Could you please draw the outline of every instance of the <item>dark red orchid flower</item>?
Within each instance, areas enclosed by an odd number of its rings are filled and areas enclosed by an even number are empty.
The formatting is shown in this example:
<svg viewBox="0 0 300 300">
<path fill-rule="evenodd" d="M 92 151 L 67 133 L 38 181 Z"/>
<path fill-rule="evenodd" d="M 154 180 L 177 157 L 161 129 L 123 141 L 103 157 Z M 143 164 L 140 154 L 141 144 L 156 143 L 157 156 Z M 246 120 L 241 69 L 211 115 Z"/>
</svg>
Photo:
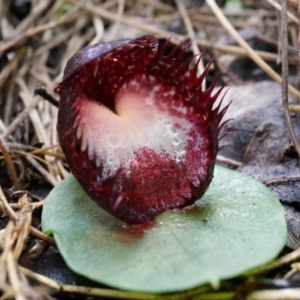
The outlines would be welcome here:
<svg viewBox="0 0 300 300">
<path fill-rule="evenodd" d="M 167 210 L 189 206 L 202 196 L 211 181 L 218 147 L 218 135 L 221 127 L 220 123 L 227 108 L 220 110 L 219 106 L 212 108 L 222 89 L 212 95 L 214 84 L 206 90 L 201 90 L 201 84 L 208 71 L 208 65 L 202 75 L 197 78 L 197 68 L 201 55 L 193 69 L 189 67 L 191 60 L 182 65 L 182 58 L 190 43 L 185 46 L 178 56 L 174 53 L 179 50 L 179 46 L 166 56 L 163 54 L 169 40 L 159 49 L 157 39 L 149 34 L 135 39 L 127 39 L 88 46 L 77 53 L 68 61 L 63 80 L 56 89 L 60 97 L 60 101 L 57 127 L 61 146 L 64 152 L 71 171 L 89 196 L 105 210 L 126 223 L 135 224 L 147 222 Z"/>
</svg>

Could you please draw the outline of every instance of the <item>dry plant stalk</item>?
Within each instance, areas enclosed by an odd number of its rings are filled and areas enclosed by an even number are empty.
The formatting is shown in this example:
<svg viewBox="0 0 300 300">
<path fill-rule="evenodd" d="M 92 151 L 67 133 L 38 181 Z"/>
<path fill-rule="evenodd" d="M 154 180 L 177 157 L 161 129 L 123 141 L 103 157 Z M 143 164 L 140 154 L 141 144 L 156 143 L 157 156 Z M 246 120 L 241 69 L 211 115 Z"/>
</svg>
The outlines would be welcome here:
<svg viewBox="0 0 300 300">
<path fill-rule="evenodd" d="M 0 244 L 1 248 L 0 265 L 0 289 L 3 293 L 1 299 L 9 299 L 13 298 L 18 300 L 40 298 L 40 296 L 46 296 L 46 290 L 37 289 L 31 286 L 27 280 L 21 268 L 17 262 L 22 252 L 30 231 L 31 220 L 33 208 L 28 202 L 27 196 L 20 199 L 21 204 L 23 204 L 21 209 L 17 214 L 17 220 L 13 220 L 11 219 L 6 227 L 0 234 Z"/>
<path fill-rule="evenodd" d="M 288 43 L 287 20 L 287 9 L 286 0 L 281 0 L 281 25 L 280 32 L 281 30 L 282 56 L 282 105 L 287 126 L 292 140 L 295 148 L 300 158 L 300 147 L 293 125 L 291 117 L 289 111 L 288 96 L 288 82 L 289 68 L 287 60 L 288 53 L 287 48 Z"/>
<path fill-rule="evenodd" d="M 18 182 L 18 177 L 15 168 L 8 150 L 5 142 L 1 136 L 0 137 L 0 149 L 2 153 L 7 165 L 11 175 L 12 181 L 14 185 L 17 189 L 20 189 L 20 186 Z"/>
</svg>

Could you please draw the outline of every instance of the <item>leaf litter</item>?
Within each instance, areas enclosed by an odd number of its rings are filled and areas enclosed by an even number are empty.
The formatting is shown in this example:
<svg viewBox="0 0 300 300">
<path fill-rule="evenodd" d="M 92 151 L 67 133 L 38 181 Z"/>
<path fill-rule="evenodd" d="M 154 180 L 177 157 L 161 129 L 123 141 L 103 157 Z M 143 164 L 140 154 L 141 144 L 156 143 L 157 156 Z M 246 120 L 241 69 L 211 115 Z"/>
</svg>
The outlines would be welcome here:
<svg viewBox="0 0 300 300">
<path fill-rule="evenodd" d="M 50 277 L 38 276 L 36 266 L 40 255 L 45 255 L 45 266 L 38 269 L 47 272 L 53 253 L 59 254 L 52 245 L 54 241 L 40 232 L 40 218 L 43 201 L 49 190 L 69 174 L 57 142 L 56 127 L 57 108 L 33 93 L 39 84 L 44 86 L 47 92 L 54 97 L 53 88 L 61 80 L 63 69 L 68 58 L 83 46 L 104 40 L 110 31 L 110 39 L 152 33 L 165 40 L 174 32 L 175 43 L 189 39 L 192 33 L 187 30 L 179 9 L 168 1 L 126 1 L 122 11 L 122 1 L 99 1 L 99 6 L 90 2 L 84 5 L 79 1 L 41 1 L 33 7 L 30 1 L 15 1 L 0 7 L 1 21 L 0 62 L 1 69 L 0 82 L 1 111 L 0 130 L 16 171 L 21 190 L 13 188 L 11 173 L 3 154 L 0 172 L 0 183 L 4 193 L 1 197 L 2 203 L 1 236 L 9 231 L 9 223 L 16 227 L 22 207 L 30 205 L 33 209 L 30 231 L 17 230 L 16 234 L 22 236 L 18 246 L 26 245 L 20 260 L 18 255 L 12 256 L 14 249 L 1 253 L 0 261 L 7 262 L 7 252 L 18 262 L 16 273 L 23 276 L 16 277 L 10 273 L 6 275 L 6 295 L 24 296 L 18 288 L 21 279 L 29 278 L 28 287 L 38 287 L 37 292 L 44 295 L 48 288 L 40 290 L 40 285 L 71 294 L 89 295 L 84 289 L 68 286 L 76 276 L 63 263 L 57 269 L 57 273 L 69 274 L 64 277 L 55 276 L 55 270 Z M 271 95 L 275 104 L 270 100 L 270 105 L 253 110 L 241 112 L 240 124 L 234 129 L 226 128 L 228 132 L 224 140 L 228 145 L 218 157 L 219 161 L 233 168 L 241 164 L 241 171 L 260 178 L 284 203 L 288 209 L 289 236 L 295 236 L 294 241 L 287 244 L 296 252 L 288 253 L 286 258 L 277 262 L 280 266 L 287 263 L 293 272 L 286 273 L 285 278 L 287 285 L 297 276 L 296 266 L 290 263 L 297 258 L 297 235 L 299 231 L 296 220 L 299 207 L 297 203 L 297 174 L 294 166 L 299 162 L 282 116 L 280 86 L 269 79 L 279 79 L 272 73 L 266 73 L 249 58 L 244 47 L 235 41 L 220 38 L 232 35 L 220 23 L 220 16 L 208 0 L 199 7 L 192 1 L 183 1 L 192 22 L 197 44 L 200 50 L 207 49 L 204 62 L 207 62 L 213 51 L 217 52 L 217 59 L 207 79 L 207 85 L 224 65 L 229 66 L 222 78 L 223 82 L 238 73 L 239 77 L 231 84 L 233 89 L 235 85 L 242 89 L 252 86 L 254 91 L 261 90 L 251 100 L 246 100 L 253 92 L 246 93 L 243 97 L 232 96 L 236 103 L 243 101 L 242 107 L 248 103 L 264 103 L 259 99 L 265 95 Z M 248 37 L 241 33 L 257 56 L 262 57 L 272 69 L 280 72 L 278 65 L 278 15 L 270 1 L 247 1 L 242 10 L 231 10 L 226 0 L 224 14 L 237 31 L 247 27 L 259 28 L 261 34 Z M 290 16 L 297 16 L 297 1 L 289 0 L 288 4 L 290 81 L 296 86 L 295 75 L 298 64 L 297 55 L 297 21 Z M 246 278 L 242 283 L 226 282 L 226 287 L 221 284 L 218 294 L 230 299 L 243 291 L 244 295 L 252 294 L 258 299 L 269 299 L 263 294 L 255 288 L 266 289 L 267 285 L 257 283 L 250 287 Z M 152 295 L 119 294 L 113 290 L 106 297 L 124 297 L 151 299 Z M 80 284 L 95 287 L 92 295 L 105 295 L 105 291 L 94 283 L 77 280 Z M 193 295 L 214 292 L 205 286 L 192 291 Z M 276 281 L 272 272 L 266 277 L 257 277 L 263 280 L 270 278 L 275 288 Z M 293 113 L 294 129 L 298 130 L 298 115 Z M 283 278 L 288 269 L 280 268 L 278 274 Z M 277 138 L 282 138 L 283 143 L 271 144 Z M 260 144 L 269 153 L 259 153 Z M 27 203 L 19 200 L 27 194 Z M 299 98 L 297 91 L 291 89 L 292 94 Z M 235 119 L 227 125 L 234 127 Z M 265 174 L 259 172 L 261 163 Z M 269 268 L 279 267 L 275 262 Z M 262 86 L 274 84 L 269 89 Z M 249 115 L 243 121 L 243 113 Z M 239 126 L 244 130 L 238 133 Z M 33 268 L 24 269 L 21 265 Z M 272 160 L 267 156 L 272 153 Z"/>
</svg>

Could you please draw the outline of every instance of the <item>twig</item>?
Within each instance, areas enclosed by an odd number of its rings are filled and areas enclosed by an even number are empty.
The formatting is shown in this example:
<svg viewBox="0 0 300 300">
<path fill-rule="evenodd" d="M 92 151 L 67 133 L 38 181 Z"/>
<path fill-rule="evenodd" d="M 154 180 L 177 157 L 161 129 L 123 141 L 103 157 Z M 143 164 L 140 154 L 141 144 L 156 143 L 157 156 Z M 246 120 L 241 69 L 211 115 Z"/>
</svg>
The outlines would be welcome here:
<svg viewBox="0 0 300 300">
<path fill-rule="evenodd" d="M 148 293 L 143 293 L 99 288 L 87 287 L 83 286 L 65 285 L 58 282 L 40 274 L 34 272 L 25 268 L 21 267 L 22 272 L 28 277 L 33 280 L 45 285 L 49 287 L 66 293 L 79 294 L 89 296 L 102 297 L 109 298 L 128 299 L 151 300 L 153 299 L 158 300 L 171 300 L 194 299 L 232 299 L 233 293 L 229 292 L 225 293 L 219 293 L 203 294 L 206 292 L 212 290 L 211 285 L 205 285 L 197 288 L 182 292 L 166 295 L 156 295 Z M 225 296 L 226 293 L 227 297 L 219 298 L 223 295 Z"/>
<path fill-rule="evenodd" d="M 69 29 L 65 31 L 60 32 L 60 34 L 56 36 L 54 36 L 45 44 L 32 53 L 33 59 L 35 59 L 40 56 L 46 53 L 50 50 L 66 41 L 71 36 L 82 29 L 87 23 L 87 19 L 83 21 L 81 19 L 76 22 L 74 26 L 73 26 Z M 34 74 L 38 79 L 40 74 Z"/>
<path fill-rule="evenodd" d="M 50 146 L 50 142 L 47 136 L 46 131 L 43 125 L 43 123 L 38 113 L 37 109 L 34 108 L 29 111 L 29 115 L 39 142 L 43 143 L 48 146 L 49 144 Z M 27 108 L 31 106 L 31 100 L 32 96 L 30 94 L 29 88 L 25 82 L 23 78 L 18 76 L 16 80 L 21 90 L 19 94 L 23 102 L 25 107 L 27 107 Z"/>
<path fill-rule="evenodd" d="M 14 143 L 8 142 L 5 144 L 10 148 L 8 149 L 15 150 L 32 151 L 36 150 L 38 148 L 36 148 L 32 146 L 18 143 Z"/>
<path fill-rule="evenodd" d="M 14 185 L 16 189 L 20 189 L 20 184 L 19 186 L 18 178 L 14 165 L 12 161 L 9 153 L 3 138 L 0 135 L 0 149 L 5 159 L 8 169 L 10 173 L 13 184 Z"/>
<path fill-rule="evenodd" d="M 114 25 L 115 25 L 115 30 L 113 35 L 114 39 L 118 39 L 119 37 L 120 23 L 121 25 L 121 19 L 123 15 L 124 11 L 125 1 L 123 0 L 118 0 L 118 5 L 117 18 Z"/>
<path fill-rule="evenodd" d="M 184 2 L 180 0 L 175 0 L 175 2 L 181 15 L 185 25 L 186 29 L 191 40 L 193 40 L 191 47 L 194 55 L 200 54 L 200 50 L 197 43 L 195 41 L 196 35 L 191 21 L 186 9 Z M 202 74 L 204 70 L 204 64 L 202 59 L 201 59 L 198 65 L 198 75 Z M 206 79 L 204 78 L 201 85 L 202 85 L 203 92 L 206 88 Z"/>
<path fill-rule="evenodd" d="M 34 227 L 32 225 L 30 228 L 30 233 L 37 238 L 41 240 L 46 242 L 51 245 L 56 246 L 56 244 L 54 240 L 54 239 L 49 236 L 46 235 Z"/>
<path fill-rule="evenodd" d="M 101 17 L 110 21 L 116 22 L 118 18 L 116 14 L 109 11 L 108 11 L 102 7 L 93 5 L 90 3 L 72 0 L 67 0 L 65 1 L 71 3 L 84 10 L 88 13 L 94 15 L 98 15 Z M 137 28 L 149 33 L 158 35 L 159 36 L 169 37 L 173 34 L 172 33 L 161 29 L 151 25 L 145 24 L 137 20 L 123 16 L 119 19 L 123 24 Z M 181 39 L 177 41 L 182 41 L 187 38 L 185 36 L 183 40 L 180 35 L 175 34 L 172 36 L 176 39 L 180 38 Z"/>
<path fill-rule="evenodd" d="M 138 2 L 139 2 L 146 5 L 146 4 L 151 6 L 151 7 L 155 9 L 160 10 L 166 13 L 170 13 L 174 12 L 175 8 L 169 4 L 163 3 L 162 1 L 156 0 L 148 1 L 150 0 L 138 0 Z"/>
<path fill-rule="evenodd" d="M 12 39 L 8 41 L 3 41 L 0 45 L 0 55 L 4 52 L 12 48 L 25 40 L 30 38 L 34 36 L 47 30 L 52 29 L 59 26 L 64 24 L 69 23 L 75 20 L 79 17 L 80 13 L 76 13 L 71 15 L 67 14 L 66 14 L 59 19 L 57 20 L 52 21 L 48 23 L 39 25 L 35 27 L 28 29 L 27 31 L 20 35 L 18 35 Z"/>
<path fill-rule="evenodd" d="M 16 300 L 26 300 L 27 298 L 23 291 L 22 287 L 21 289 L 21 284 L 18 277 L 19 277 L 17 271 L 17 264 L 12 255 L 12 252 L 8 252 L 7 257 L 6 255 L 7 269 L 8 277 L 10 282 L 12 286 L 15 297 Z"/>
<path fill-rule="evenodd" d="M 36 107 L 40 100 L 38 97 L 35 97 L 33 101 L 29 104 L 29 106 L 24 109 L 10 124 L 2 134 L 3 138 L 7 138 L 18 126 L 19 125 L 25 120 L 30 112 Z"/>
<path fill-rule="evenodd" d="M 247 298 L 249 300 L 283 300 L 281 299 L 290 300 L 300 300 L 300 288 L 286 288 L 288 289 L 268 290 L 264 290 L 252 292 Z"/>
<path fill-rule="evenodd" d="M 79 294 L 89 296 L 102 297 L 124 299 L 130 299 L 149 300 L 156 299 L 158 300 L 163 298 L 157 295 L 134 292 L 129 292 L 110 289 L 106 289 L 89 287 L 82 286 L 66 285 L 60 283 L 47 277 L 40 274 L 34 272 L 28 269 L 21 267 L 21 269 L 25 275 L 31 279 L 43 284 L 56 290 L 61 291 L 66 293 Z"/>
<path fill-rule="evenodd" d="M 281 35 L 282 53 L 281 57 L 282 63 L 282 104 L 285 118 L 289 131 L 291 137 L 296 151 L 297 151 L 299 158 L 300 156 L 300 146 L 297 139 L 293 126 L 291 118 L 289 111 L 288 96 L 288 78 L 289 72 L 287 58 L 288 53 L 287 46 L 288 42 L 287 25 L 287 17 L 286 13 L 287 11 L 286 0 L 281 0 L 281 8 L 282 6 L 281 15 Z"/>
<path fill-rule="evenodd" d="M 27 49 L 28 48 L 23 46 L 16 50 L 15 53 L 14 58 L 11 60 L 14 61 L 14 68 L 11 72 L 9 79 L 9 82 L 7 91 L 7 95 L 5 103 L 4 112 L 4 123 L 7 124 L 9 123 L 9 119 L 11 116 L 11 112 L 13 105 L 14 92 L 16 89 L 16 84 L 15 80 L 18 73 L 18 67 L 20 63 L 25 56 L 26 56 Z"/>
<path fill-rule="evenodd" d="M 291 112 L 300 113 L 300 105 L 289 105 L 289 111 Z"/>
<path fill-rule="evenodd" d="M 26 156 L 26 158 L 33 166 L 34 167 L 40 172 L 51 185 L 55 186 L 59 183 L 58 182 L 55 177 L 45 170 L 35 159 L 30 156 Z"/>
<path fill-rule="evenodd" d="M 244 276 L 252 276 L 267 272 L 278 268 L 291 263 L 294 261 L 299 259 L 300 257 L 300 248 L 296 250 L 271 262 L 264 265 L 251 270 L 245 273 L 244 272 Z"/>
<path fill-rule="evenodd" d="M 11 219 L 16 222 L 18 219 L 17 215 L 16 214 L 11 207 L 8 202 L 5 196 L 1 187 L 0 185 L 0 199 L 2 202 L 4 207 L 10 218 Z M 30 226 L 30 233 L 34 236 L 42 240 L 43 240 L 52 245 L 55 245 L 55 243 L 54 239 L 44 234 L 40 231 L 35 228 L 36 227 Z"/>
<path fill-rule="evenodd" d="M 104 26 L 103 22 L 100 17 L 94 16 L 93 19 L 93 23 L 95 30 L 96 34 L 94 38 L 93 38 L 89 44 L 90 45 L 98 43 L 101 41 L 104 35 Z"/>
<path fill-rule="evenodd" d="M 276 177 L 269 179 L 260 181 L 263 183 L 267 186 L 274 185 L 285 184 L 293 182 L 298 181 L 300 180 L 300 175 L 296 176 L 288 176 Z"/>
<path fill-rule="evenodd" d="M 46 0 L 38 2 L 33 6 L 33 8 L 28 16 L 20 22 L 13 32 L 10 35 L 7 39 L 9 39 L 19 35 L 22 35 L 25 30 L 37 19 L 39 18 L 42 13 L 46 10 L 50 3 L 50 1 L 49 0 Z"/>
<path fill-rule="evenodd" d="M 280 84 L 282 84 L 282 78 L 267 64 L 261 59 L 249 45 L 239 34 L 231 24 L 223 13 L 222 11 L 216 3 L 215 0 L 206 0 L 206 2 L 210 7 L 212 10 L 216 15 L 220 22 L 224 27 L 237 42 L 248 54 L 250 58 L 268 74 L 272 79 Z M 289 92 L 293 94 L 295 96 L 300 100 L 300 93 L 297 89 L 290 85 L 288 85 Z"/>
<path fill-rule="evenodd" d="M 279 11 L 282 11 L 282 7 L 278 4 L 280 3 L 278 3 L 273 0 L 265 0 L 268 2 L 276 9 Z M 292 14 L 293 13 L 287 12 L 286 12 L 288 17 L 294 22 L 297 24 L 299 24 L 299 19 Z"/>
<path fill-rule="evenodd" d="M 168 38 L 172 35 L 176 42 L 181 42 L 187 39 L 187 37 L 183 35 L 173 33 L 168 31 L 162 30 L 158 28 L 148 24 L 144 24 L 131 18 L 123 17 L 121 18 L 121 22 L 126 25 L 139 29 L 151 34 L 155 34 L 161 37 Z M 117 17 L 116 14 L 109 12 L 98 6 L 93 6 L 92 4 L 88 3 L 83 4 L 74 0 L 65 0 L 75 5 L 76 5 L 90 14 L 94 15 L 98 15 L 104 19 L 111 21 L 116 21 Z M 238 55 L 245 56 L 249 55 L 246 49 L 240 47 L 217 44 L 214 44 L 214 49 L 218 51 Z M 252 52 L 258 56 L 268 61 L 277 61 L 277 55 L 275 54 L 262 51 L 256 51 L 251 48 Z M 211 47 L 211 43 L 201 40 L 195 39 L 196 43 L 201 47 Z M 299 62 L 298 61 L 297 57 L 293 57 L 289 59 L 291 63 Z M 300 98 L 300 92 L 299 94 L 299 100 Z"/>
<path fill-rule="evenodd" d="M 17 216 L 13 210 L 10 206 L 5 196 L 1 187 L 0 185 L 0 200 L 2 201 L 4 209 L 5 209 L 9 216 L 13 221 L 17 221 Z"/>
<path fill-rule="evenodd" d="M 230 165 L 234 167 L 239 167 L 241 164 L 242 163 L 235 160 L 225 157 L 221 155 L 217 155 L 217 161 L 225 164 Z"/>
<path fill-rule="evenodd" d="M 10 75 L 16 68 L 18 64 L 19 60 L 18 56 L 16 56 L 16 58 L 8 62 L 5 67 L 1 69 L 0 76 L 0 87 L 1 89 L 4 83 L 5 83 L 7 79 Z"/>
<path fill-rule="evenodd" d="M 34 94 L 37 95 L 41 96 L 42 98 L 46 100 L 50 103 L 56 107 L 59 107 L 59 101 L 56 99 L 46 91 L 45 87 L 41 86 L 37 87 L 34 91 Z"/>
<path fill-rule="evenodd" d="M 29 233 L 32 216 L 32 208 L 26 201 L 20 210 L 19 215 L 15 221 L 11 219 L 0 237 L 1 252 L 0 259 L 0 288 L 3 293 L 1 299 L 10 299 L 25 300 L 29 299 L 29 294 L 32 299 L 45 299 L 41 297 L 37 298 L 38 295 L 41 296 L 42 292 L 37 292 L 34 288 L 30 286 L 26 278 L 22 272 L 17 262 L 22 252 Z"/>
<path fill-rule="evenodd" d="M 242 56 L 247 56 L 248 58 L 248 54 L 245 49 L 242 48 L 237 46 L 233 46 L 217 44 L 214 44 L 213 47 L 216 50 L 220 52 L 230 54 Z M 257 56 L 266 61 L 273 62 L 277 62 L 278 56 L 278 55 L 274 53 L 270 53 L 265 51 L 253 50 Z M 196 40 L 197 44 L 202 47 L 210 47 L 209 43 L 205 41 L 200 40 Z M 296 55 L 294 56 L 289 57 L 289 63 L 294 64 L 298 63 L 298 59 Z"/>
</svg>

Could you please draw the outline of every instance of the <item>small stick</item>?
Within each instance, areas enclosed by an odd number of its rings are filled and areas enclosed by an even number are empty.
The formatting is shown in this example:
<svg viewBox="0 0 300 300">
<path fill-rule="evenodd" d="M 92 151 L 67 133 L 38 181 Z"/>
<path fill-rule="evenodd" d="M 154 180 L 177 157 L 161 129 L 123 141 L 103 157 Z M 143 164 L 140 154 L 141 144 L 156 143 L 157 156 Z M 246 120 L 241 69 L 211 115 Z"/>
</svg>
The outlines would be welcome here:
<svg viewBox="0 0 300 300">
<path fill-rule="evenodd" d="M 300 113 L 300 105 L 289 105 L 289 111 L 291 112 Z"/>
<path fill-rule="evenodd" d="M 56 99 L 51 95 L 47 92 L 44 86 L 40 86 L 38 87 L 34 90 L 34 94 L 37 95 L 41 96 L 42 98 L 46 100 L 50 103 L 56 107 L 59 107 L 59 101 Z"/>
<path fill-rule="evenodd" d="M 294 251 L 273 261 L 262 266 L 260 266 L 244 273 L 244 276 L 253 276 L 279 268 L 283 266 L 291 263 L 294 261 L 299 259 L 300 257 L 300 248 L 299 248 Z"/>
<path fill-rule="evenodd" d="M 262 180 L 261 182 L 265 184 L 267 186 L 275 185 L 286 184 L 290 182 L 297 181 L 299 181 L 300 177 L 299 174 L 297 177 L 297 175 L 295 176 L 287 176 L 275 177 L 270 179 Z"/>
<path fill-rule="evenodd" d="M 114 290 L 112 289 L 107 289 L 90 287 L 70 285 L 65 285 L 58 282 L 40 274 L 34 272 L 28 269 L 21 267 L 22 272 L 29 278 L 45 285 L 52 288 L 66 293 L 79 294 L 93 296 L 114 298 L 125 299 L 133 299 L 146 300 L 163 299 L 163 296 L 135 292 Z"/>
<path fill-rule="evenodd" d="M 121 23 L 121 19 L 123 15 L 124 12 L 125 0 L 118 0 L 118 4 L 117 19 L 115 23 L 115 29 L 114 34 L 113 36 L 115 40 L 119 38 L 120 28 Z"/>
<path fill-rule="evenodd" d="M 300 300 L 300 288 L 284 288 L 286 289 L 271 290 L 273 289 L 255 291 L 248 295 L 247 299 L 252 300 L 276 300 L 285 299 L 296 300 Z"/>
<path fill-rule="evenodd" d="M 138 21 L 127 17 L 122 15 L 121 22 L 124 24 L 144 31 L 151 34 L 155 34 L 161 37 L 168 38 L 172 35 L 177 42 L 182 42 L 188 38 L 184 35 L 177 34 L 169 31 L 159 29 L 152 25 L 142 23 Z M 97 15 L 104 19 L 111 21 L 116 21 L 116 14 L 105 10 L 99 6 L 95 6 L 90 3 L 85 3 L 77 2 L 74 0 L 66 0 L 67 2 L 77 6 L 83 10 L 85 10 L 88 14 Z M 214 49 L 221 52 L 228 53 L 236 55 L 244 56 L 248 56 L 248 52 L 242 47 L 233 46 L 217 44 L 214 44 Z M 251 48 L 252 52 L 259 57 L 267 61 L 277 61 L 277 54 L 267 52 L 263 51 L 256 51 Z M 196 39 L 197 44 L 202 47 L 211 47 L 211 44 L 206 41 Z M 297 57 L 290 57 L 290 62 L 294 63 L 298 61 Z M 298 93 L 298 97 L 296 94 L 296 98 L 300 99 L 300 93 Z"/>
<path fill-rule="evenodd" d="M 193 40 L 191 47 L 194 55 L 196 55 L 201 52 L 195 40 L 196 36 L 191 20 L 187 12 L 184 2 L 180 0 L 175 0 L 177 6 L 185 25 L 186 29 L 191 40 Z M 202 74 L 204 70 L 204 67 L 203 60 L 201 59 L 198 66 L 198 75 Z M 202 82 L 202 90 L 204 91 L 206 88 L 206 79 L 204 78 Z"/>
<path fill-rule="evenodd" d="M 93 23 L 96 34 L 93 39 L 89 42 L 89 45 L 96 44 L 96 43 L 100 43 L 104 35 L 104 24 L 101 18 L 94 16 L 93 19 Z"/>
<path fill-rule="evenodd" d="M 40 172 L 51 185 L 55 186 L 59 183 L 58 182 L 55 177 L 43 168 L 34 158 L 30 156 L 26 156 L 26 158 L 33 166 L 36 169 Z"/>
<path fill-rule="evenodd" d="M 249 45 L 240 35 L 236 30 L 231 24 L 222 11 L 216 3 L 215 0 L 206 0 L 206 2 L 224 27 L 236 41 L 247 53 L 252 60 L 260 67 L 275 81 L 280 84 L 282 84 L 282 80 L 281 76 L 276 73 L 263 59 L 256 54 L 256 53 Z M 288 89 L 290 93 L 291 93 L 295 96 L 300 100 L 300 92 L 294 87 L 288 84 Z"/>
<path fill-rule="evenodd" d="M 14 47 L 20 43 L 23 42 L 32 37 L 43 32 L 65 24 L 70 23 L 77 19 L 78 18 L 80 14 L 78 13 L 70 15 L 67 13 L 59 19 L 57 20 L 52 21 L 48 23 L 39 25 L 35 27 L 30 28 L 26 31 L 21 34 L 23 35 L 18 35 L 11 39 L 12 40 L 4 41 L 0 42 L 0 55 L 4 53 L 6 51 Z"/>
<path fill-rule="evenodd" d="M 19 186 L 18 177 L 15 168 L 10 155 L 7 148 L 3 138 L 0 135 L 0 149 L 5 159 L 8 169 L 10 173 L 13 184 L 14 185 L 16 189 L 20 189 L 20 184 Z"/>
<path fill-rule="evenodd" d="M 241 166 L 241 162 L 225 157 L 221 155 L 217 155 L 217 161 L 225 164 L 230 165 L 234 167 L 239 167 Z"/>
<path fill-rule="evenodd" d="M 300 146 L 297 139 L 293 126 L 291 118 L 289 111 L 288 94 L 288 78 L 289 70 L 287 58 L 288 54 L 287 46 L 288 42 L 287 23 L 287 13 L 286 15 L 287 9 L 286 0 L 281 0 L 281 42 L 282 46 L 281 50 L 282 72 L 282 103 L 284 114 L 289 131 L 291 137 L 296 151 L 297 151 L 299 158 L 300 156 Z"/>
<path fill-rule="evenodd" d="M 268 2 L 276 9 L 279 11 L 282 11 L 282 7 L 276 2 L 273 0 L 265 0 Z M 287 16 L 294 22 L 297 24 L 299 24 L 299 19 L 292 14 L 293 13 L 287 12 Z"/>
<path fill-rule="evenodd" d="M 29 106 L 24 109 L 7 127 L 2 136 L 4 139 L 8 137 L 17 127 L 19 124 L 23 122 L 32 110 L 33 109 L 36 107 L 40 100 L 37 96 L 36 98 L 33 102 L 29 104 Z"/>
<path fill-rule="evenodd" d="M 18 219 L 18 218 L 16 214 L 12 208 L 9 204 L 5 196 L 1 187 L 0 185 L 0 201 L 2 201 L 3 205 L 11 220 L 13 220 L 15 223 Z M 32 226 L 30 226 L 30 233 L 34 236 L 52 245 L 56 245 L 54 239 L 46 235 Z"/>
<path fill-rule="evenodd" d="M 49 6 L 50 2 L 49 0 L 45 0 L 43 1 L 37 2 L 33 7 L 31 12 L 27 17 L 22 20 L 10 35 L 7 39 L 11 39 L 19 35 L 21 35 L 22 37 L 23 32 L 29 28 L 35 21 L 36 20 L 38 20 L 42 13 L 43 14 L 44 13 L 48 6 Z"/>
</svg>

